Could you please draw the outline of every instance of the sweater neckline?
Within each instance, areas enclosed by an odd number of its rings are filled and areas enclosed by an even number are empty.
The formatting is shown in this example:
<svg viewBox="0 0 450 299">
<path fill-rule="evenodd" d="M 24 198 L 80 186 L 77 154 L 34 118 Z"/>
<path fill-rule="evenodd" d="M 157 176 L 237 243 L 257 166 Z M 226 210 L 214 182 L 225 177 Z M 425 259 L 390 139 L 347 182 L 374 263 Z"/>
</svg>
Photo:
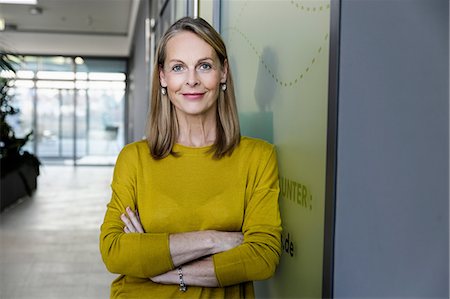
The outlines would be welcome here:
<svg viewBox="0 0 450 299">
<path fill-rule="evenodd" d="M 213 146 L 214 145 L 210 145 L 199 147 L 195 147 L 187 146 L 177 143 L 173 145 L 173 151 L 177 153 L 193 155 L 203 155 L 209 151 Z"/>
</svg>

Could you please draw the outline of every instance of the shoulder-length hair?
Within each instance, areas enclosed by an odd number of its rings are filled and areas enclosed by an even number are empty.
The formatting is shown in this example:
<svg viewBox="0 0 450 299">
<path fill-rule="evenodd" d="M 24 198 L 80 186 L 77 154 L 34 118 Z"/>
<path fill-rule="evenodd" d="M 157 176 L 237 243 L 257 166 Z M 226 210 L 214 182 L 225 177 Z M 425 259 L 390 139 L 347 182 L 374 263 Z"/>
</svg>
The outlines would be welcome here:
<svg viewBox="0 0 450 299">
<path fill-rule="evenodd" d="M 154 159 L 162 159 L 166 157 L 170 154 L 175 154 L 172 149 L 177 140 L 179 132 L 178 122 L 174 106 L 170 101 L 166 95 L 162 95 L 160 83 L 159 72 L 163 68 L 167 53 L 166 48 L 168 41 L 177 34 L 183 31 L 188 31 L 195 34 L 209 44 L 215 51 L 219 59 L 221 68 L 227 67 L 225 63 L 228 59 L 225 45 L 222 39 L 215 29 L 207 22 L 201 18 L 194 19 L 189 17 L 184 17 L 176 22 L 169 28 L 160 41 L 157 50 L 154 65 L 150 104 L 150 108 L 149 119 L 147 127 L 147 140 L 151 154 Z M 219 159 L 226 155 L 230 155 L 240 141 L 240 131 L 235 96 L 233 82 L 230 70 L 228 66 L 226 85 L 226 91 L 220 90 L 217 104 L 216 119 L 216 139 L 211 149 L 214 154 L 213 157 Z"/>
</svg>

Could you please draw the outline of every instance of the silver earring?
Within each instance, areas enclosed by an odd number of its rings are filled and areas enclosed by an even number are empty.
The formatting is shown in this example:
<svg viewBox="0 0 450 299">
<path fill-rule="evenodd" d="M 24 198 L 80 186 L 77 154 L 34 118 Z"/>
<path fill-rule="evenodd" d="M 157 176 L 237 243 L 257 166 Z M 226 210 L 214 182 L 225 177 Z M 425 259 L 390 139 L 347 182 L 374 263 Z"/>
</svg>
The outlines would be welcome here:
<svg viewBox="0 0 450 299">
<path fill-rule="evenodd" d="M 224 82 L 221 86 L 222 91 L 225 91 L 227 88 L 226 82 L 225 84 Z"/>
<path fill-rule="evenodd" d="M 161 93 L 162 95 L 166 95 L 167 93 L 167 91 L 165 87 L 161 87 Z"/>
</svg>

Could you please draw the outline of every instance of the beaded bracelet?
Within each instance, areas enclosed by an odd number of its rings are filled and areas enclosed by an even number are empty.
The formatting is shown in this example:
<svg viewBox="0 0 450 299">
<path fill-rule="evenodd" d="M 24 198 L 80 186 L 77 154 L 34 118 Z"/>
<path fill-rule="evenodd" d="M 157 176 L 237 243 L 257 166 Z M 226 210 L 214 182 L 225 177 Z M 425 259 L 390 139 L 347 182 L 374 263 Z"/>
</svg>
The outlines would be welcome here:
<svg viewBox="0 0 450 299">
<path fill-rule="evenodd" d="M 183 276 L 182 268 L 180 266 L 177 270 L 180 283 L 179 284 L 179 290 L 183 292 L 185 292 L 187 289 L 187 287 L 184 281 Z"/>
</svg>

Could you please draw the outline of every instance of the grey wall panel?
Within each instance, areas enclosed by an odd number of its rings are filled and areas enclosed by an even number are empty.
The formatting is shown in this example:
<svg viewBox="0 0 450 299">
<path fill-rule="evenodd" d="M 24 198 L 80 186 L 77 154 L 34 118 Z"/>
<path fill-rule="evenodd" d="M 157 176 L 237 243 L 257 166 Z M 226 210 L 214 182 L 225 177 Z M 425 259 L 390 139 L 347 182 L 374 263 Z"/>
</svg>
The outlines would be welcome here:
<svg viewBox="0 0 450 299">
<path fill-rule="evenodd" d="M 448 91 L 449 9 L 447 0 L 380 0 L 342 0 L 341 15 L 341 43 L 337 183 L 334 294 L 336 298 L 357 297 L 433 297 L 448 298 L 448 272 L 449 230 L 448 226 L 449 200 L 449 112 Z"/>
<path fill-rule="evenodd" d="M 129 85 L 130 83 L 129 108 L 128 112 L 129 116 L 128 128 L 129 135 L 127 143 L 142 139 L 145 134 L 145 130 L 147 119 L 147 111 L 149 106 L 148 91 L 149 82 L 147 78 L 148 66 L 146 63 L 146 51 L 145 20 L 149 14 L 149 5 L 148 1 L 141 1 L 134 34 L 132 53 L 130 60 L 130 68 Z"/>
</svg>

